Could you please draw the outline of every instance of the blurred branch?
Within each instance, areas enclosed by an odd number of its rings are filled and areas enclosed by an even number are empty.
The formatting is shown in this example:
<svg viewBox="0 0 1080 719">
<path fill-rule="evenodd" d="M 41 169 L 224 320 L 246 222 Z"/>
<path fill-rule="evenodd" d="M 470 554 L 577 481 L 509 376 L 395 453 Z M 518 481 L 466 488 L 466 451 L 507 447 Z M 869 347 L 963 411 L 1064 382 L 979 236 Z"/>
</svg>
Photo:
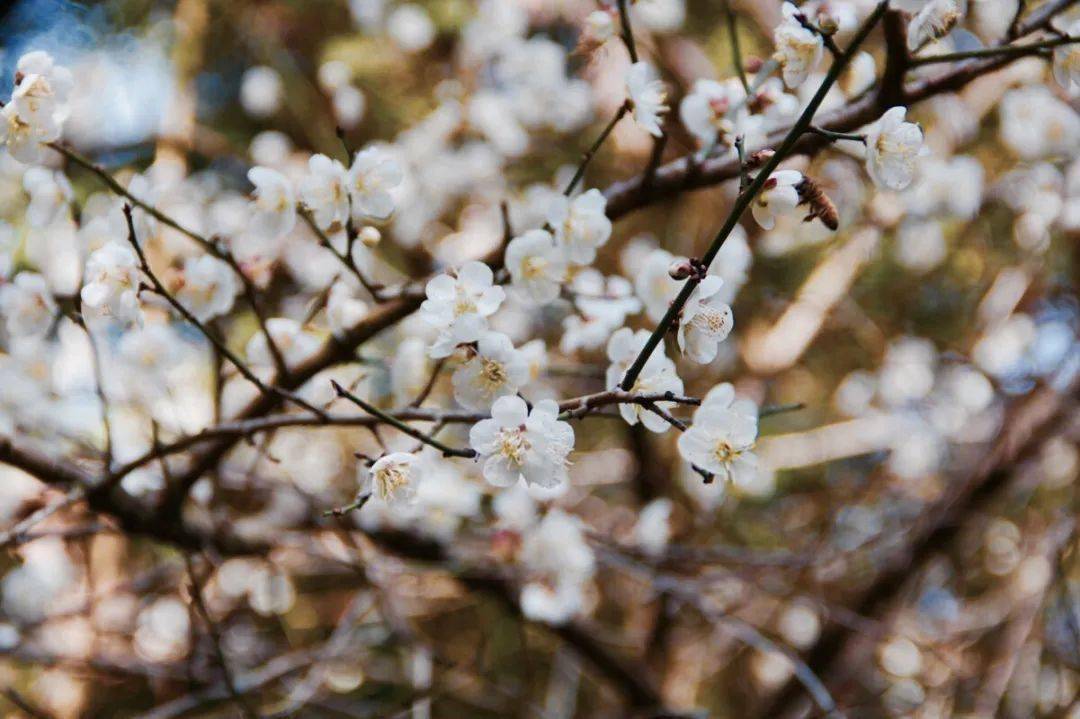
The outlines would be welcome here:
<svg viewBox="0 0 1080 719">
<path fill-rule="evenodd" d="M 879 616 L 903 589 L 914 568 L 924 564 L 944 548 L 951 546 L 966 517 L 971 516 L 1007 482 L 1011 469 L 1022 459 L 1041 445 L 1047 434 L 1057 429 L 1059 420 L 1073 400 L 1073 395 L 1080 387 L 1080 375 L 1074 375 L 1059 391 L 1046 385 L 1012 406 L 1003 423 L 1003 431 L 986 457 L 965 477 L 948 486 L 940 498 L 919 515 L 918 519 L 906 528 L 902 545 L 890 556 L 884 559 L 876 577 L 855 603 L 855 613 L 869 617 Z M 856 666 L 855 652 L 859 639 L 841 627 L 833 627 L 823 634 L 807 657 L 807 663 L 831 683 L 837 682 Z M 804 710 L 796 689 L 790 683 L 777 696 L 761 717 L 800 717 Z"/>
</svg>

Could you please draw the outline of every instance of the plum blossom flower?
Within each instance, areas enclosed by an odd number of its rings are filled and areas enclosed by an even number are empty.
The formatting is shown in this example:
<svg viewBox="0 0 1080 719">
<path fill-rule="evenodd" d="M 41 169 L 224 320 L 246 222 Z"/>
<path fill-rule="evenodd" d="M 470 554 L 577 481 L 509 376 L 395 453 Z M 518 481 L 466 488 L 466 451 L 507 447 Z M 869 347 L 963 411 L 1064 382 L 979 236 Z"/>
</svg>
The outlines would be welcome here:
<svg viewBox="0 0 1080 719">
<path fill-rule="evenodd" d="M 688 356 L 695 361 L 703 364 L 711 362 L 716 356 L 720 343 L 726 339 L 733 327 L 733 314 L 730 306 L 724 302 L 720 292 L 725 282 L 718 276 L 707 276 L 693 291 L 683 308 L 677 335 L 679 347 Z"/>
<path fill-rule="evenodd" d="M 374 497 L 385 503 L 407 503 L 415 497 L 419 481 L 418 458 L 414 453 L 394 452 L 381 457 L 369 467 L 360 466 L 360 484 L 362 492 L 368 492 Z"/>
<path fill-rule="evenodd" d="M 455 399 L 466 408 L 477 410 L 488 410 L 498 397 L 515 394 L 529 379 L 529 365 L 522 352 L 514 348 L 510 338 L 499 332 L 486 331 L 479 337 L 476 351 L 453 372 L 452 381 Z"/>
<path fill-rule="evenodd" d="M 584 609 L 584 587 L 592 578 L 595 572 L 595 557 L 586 539 L 581 520 L 558 509 L 551 509 L 539 523 L 528 529 L 524 537 L 520 557 L 521 562 L 529 578 L 522 590 L 520 600 L 523 614 L 531 619 L 558 625 L 568 621 Z"/>
<path fill-rule="evenodd" d="M 5 144 L 13 157 L 21 162 L 35 164 L 41 161 L 43 154 L 42 143 L 58 140 L 62 125 L 69 111 L 67 100 L 74 81 L 68 69 L 55 65 L 51 56 L 40 50 L 23 55 L 17 64 L 14 89 L 11 96 L 11 101 L 0 110 L 0 144 Z"/>
<path fill-rule="evenodd" d="M 196 258 L 189 258 L 185 262 L 180 286 L 175 290 L 176 299 L 200 321 L 204 322 L 229 312 L 240 289 L 239 281 L 231 267 L 223 261 L 209 255 L 202 255 Z"/>
<path fill-rule="evenodd" d="M 660 247 L 651 251 L 635 274 L 634 279 L 635 292 L 642 302 L 649 319 L 655 322 L 660 321 L 681 286 L 681 282 L 673 278 L 670 271 L 673 262 L 677 261 L 676 256 Z"/>
<path fill-rule="evenodd" d="M 513 239 L 507 246 L 505 254 L 505 263 L 512 279 L 514 287 L 519 288 L 525 296 L 541 305 L 555 300 L 559 295 L 561 283 L 566 273 L 566 263 L 551 233 L 541 229 L 535 229 Z"/>
<path fill-rule="evenodd" d="M 560 195 L 552 199 L 547 215 L 547 221 L 554 229 L 554 235 L 568 262 L 581 265 L 590 264 L 595 258 L 597 248 L 606 243 L 612 233 L 612 223 L 606 215 L 606 199 L 600 191 L 593 188 L 572 199 Z"/>
<path fill-rule="evenodd" d="M 607 354 L 611 362 L 606 374 L 606 386 L 610 389 L 616 389 L 648 340 L 650 334 L 645 330 L 633 331 L 625 327 L 615 332 L 608 341 Z M 630 391 L 636 394 L 670 392 L 677 395 L 683 393 L 683 381 L 676 375 L 675 365 L 663 352 L 661 348 L 656 348 L 649 357 Z M 666 431 L 670 426 L 663 417 L 639 404 L 623 403 L 619 405 L 619 413 L 628 424 L 635 425 L 640 421 L 648 430 L 659 433 Z M 654 404 L 662 409 L 670 409 L 674 403 L 661 401 Z"/>
<path fill-rule="evenodd" d="M 549 488 L 567 482 L 568 455 L 574 446 L 574 433 L 569 424 L 558 420 L 559 408 L 554 400 L 543 400 L 535 404 L 530 412 L 525 401 L 518 396 L 510 395 L 498 398 L 493 404 L 491 418 L 480 421 L 470 429 L 469 444 L 483 458 L 483 475 L 488 482 L 497 486 L 508 487 L 523 479 L 527 484 Z"/>
<path fill-rule="evenodd" d="M 617 13 L 613 7 L 606 7 L 592 12 L 585 18 L 578 44 L 578 51 L 584 54 L 588 54 L 603 46 L 608 40 L 615 36 L 617 25 Z"/>
<path fill-rule="evenodd" d="M 336 335 L 342 335 L 357 324 L 368 312 L 368 304 L 357 297 L 357 293 L 355 288 L 343 280 L 339 280 L 331 286 L 326 303 L 326 317 L 332 333 Z"/>
<path fill-rule="evenodd" d="M 0 285 L 0 313 L 4 318 L 7 331 L 12 337 L 40 336 L 48 331 L 56 315 L 57 307 L 46 281 L 42 275 L 32 272 L 20 272 L 11 283 Z"/>
<path fill-rule="evenodd" d="M 73 196 L 72 187 L 63 173 L 41 167 L 35 166 L 27 169 L 23 177 L 23 187 L 31 197 L 26 212 L 26 219 L 31 226 L 40 228 L 47 227 L 62 216 Z"/>
<path fill-rule="evenodd" d="M 309 160 L 309 172 L 300 182 L 299 191 L 302 201 L 311 212 L 316 225 L 323 230 L 336 231 L 345 225 L 349 217 L 348 171 L 341 163 L 321 154 L 315 154 Z"/>
<path fill-rule="evenodd" d="M 66 68 L 55 63 L 51 55 L 43 51 L 33 51 L 23 55 L 16 64 L 16 86 L 12 96 L 12 102 L 18 104 L 20 114 L 29 117 L 38 118 L 44 113 L 49 113 L 57 124 L 62 123 L 69 112 L 68 101 L 74 82 L 71 72 Z"/>
<path fill-rule="evenodd" d="M 641 511 L 633 532 L 634 543 L 649 557 L 658 557 L 663 554 L 668 544 L 671 533 L 670 520 L 673 507 L 672 501 L 664 496 L 650 501 Z"/>
<path fill-rule="evenodd" d="M 684 125 L 702 146 L 708 148 L 721 141 L 730 147 L 738 134 L 746 135 L 752 124 L 761 122 L 759 117 L 752 121 L 744 102 L 747 94 L 739 81 L 733 78 L 723 82 L 704 79 L 697 80 L 688 94 L 680 101 L 679 114 Z"/>
<path fill-rule="evenodd" d="M 898 106 L 888 110 L 868 132 L 866 142 L 867 148 L 866 165 L 868 173 L 877 185 L 894 190 L 902 190 L 912 183 L 917 167 L 917 160 L 923 149 L 923 133 L 917 124 L 905 122 L 906 108 Z"/>
<path fill-rule="evenodd" d="M 295 204 L 295 195 L 290 181 L 282 174 L 266 167 L 256 166 L 248 171 L 248 179 L 255 187 L 252 209 L 251 228 L 254 233 L 269 239 L 280 238 L 292 230 L 296 223 Z"/>
<path fill-rule="evenodd" d="M 636 123 L 655 137 L 659 137 L 663 134 L 660 124 L 662 115 L 668 111 L 668 106 L 664 104 L 667 98 L 667 92 L 654 67 L 649 62 L 639 61 L 629 66 L 626 76 L 626 89 L 632 106 L 633 116 Z"/>
<path fill-rule="evenodd" d="M 439 336 L 428 351 L 432 358 L 448 357 L 459 344 L 476 341 L 487 327 L 487 318 L 497 310 L 505 298 L 505 291 L 501 287 L 493 285 L 494 276 L 491 268 L 482 262 L 472 261 L 462 266 L 455 277 L 448 274 L 441 274 L 428 281 L 426 288 L 427 299 L 421 305 L 419 314 L 427 322 L 439 330 Z"/>
<path fill-rule="evenodd" d="M 12 157 L 21 162 L 29 164 L 40 163 L 43 155 L 43 143 L 57 140 L 60 135 L 59 125 L 50 117 L 36 119 L 21 115 L 17 103 L 11 102 L 0 109 L 0 145 L 5 145 Z"/>
<path fill-rule="evenodd" d="M 908 49 L 913 52 L 930 42 L 944 36 L 950 32 L 963 17 L 967 0 L 930 0 L 923 4 L 908 25 L 907 36 Z"/>
<path fill-rule="evenodd" d="M 799 10 L 791 2 L 785 2 L 782 7 L 782 23 L 774 30 L 774 39 L 776 46 L 774 58 L 780 65 L 784 82 L 789 88 L 799 87 L 816 68 L 822 59 L 824 45 L 820 35 L 803 26 L 798 20 Z"/>
<path fill-rule="evenodd" d="M 137 321 L 142 315 L 137 293 L 139 282 L 138 258 L 130 247 L 114 242 L 108 242 L 89 256 L 86 263 L 84 284 L 80 292 L 82 304 L 124 322 Z"/>
<path fill-rule="evenodd" d="M 400 165 L 386 150 L 376 147 L 369 147 L 357 153 L 348 172 L 349 194 L 351 198 L 353 219 L 358 222 L 387 220 L 393 213 L 395 208 L 394 200 L 389 191 L 403 182 L 403 173 Z"/>
<path fill-rule="evenodd" d="M 273 115 L 280 107 L 284 98 L 285 89 L 283 81 L 279 73 L 271 67 L 265 66 L 254 66 L 245 71 L 241 80 L 240 95 L 240 101 L 243 108 L 249 115 L 258 118 L 264 118 Z"/>
<path fill-rule="evenodd" d="M 585 268 L 573 276 L 570 287 L 578 313 L 569 314 L 563 321 L 564 332 L 559 348 L 568 355 L 578 349 L 596 349 L 603 346 L 613 331 L 625 324 L 626 316 L 641 311 L 641 302 L 633 295 L 633 287 L 626 278 L 616 275 L 606 278 L 598 271 L 592 268 Z"/>
<path fill-rule="evenodd" d="M 733 386 L 729 383 L 723 383 L 713 388 L 703 399 L 701 406 L 694 413 L 692 426 L 678 438 L 678 449 L 683 459 L 697 467 L 740 485 L 749 483 L 757 472 L 758 458 L 752 451 L 758 430 L 758 409 L 754 403 L 746 399 L 736 400 Z"/>
<path fill-rule="evenodd" d="M 774 228 L 777 216 L 781 216 L 792 212 L 800 201 L 799 193 L 796 187 L 803 181 L 803 176 L 800 172 L 792 170 L 780 170 L 771 175 L 751 205 L 752 214 L 754 218 L 763 229 L 770 230 Z"/>
<path fill-rule="evenodd" d="M 1053 74 L 1058 83 L 1067 91 L 1072 94 L 1080 93 L 1080 44 L 1072 43 L 1056 47 L 1053 52 Z M 1066 34 L 1070 37 L 1080 37 L 1080 19 L 1071 24 Z"/>
</svg>

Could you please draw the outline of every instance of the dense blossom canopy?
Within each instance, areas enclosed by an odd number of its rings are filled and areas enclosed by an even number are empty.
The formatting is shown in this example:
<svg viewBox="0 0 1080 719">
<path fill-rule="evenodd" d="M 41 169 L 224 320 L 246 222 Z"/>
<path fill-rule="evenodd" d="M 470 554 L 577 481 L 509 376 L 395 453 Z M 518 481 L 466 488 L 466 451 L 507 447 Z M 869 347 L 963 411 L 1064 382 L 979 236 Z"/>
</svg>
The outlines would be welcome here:
<svg viewBox="0 0 1080 719">
<path fill-rule="evenodd" d="M 0 580 L 0 653 L 11 659 L 4 695 L 29 716 L 212 715 L 221 704 L 248 717 L 401 712 L 415 716 L 844 716 L 1054 716 L 1078 715 L 1080 577 L 1075 530 L 1080 352 L 1075 240 L 1080 236 L 1080 6 L 1073 0 L 817 0 L 777 2 L 670 0 L 233 2 L 179 0 L 172 15 L 116 16 L 134 42 L 157 48 L 167 78 L 153 124 L 128 145 L 97 114 L 148 60 L 111 72 L 109 42 L 78 50 L 20 29 L 0 119 L 0 505 L 10 560 Z"/>
</svg>

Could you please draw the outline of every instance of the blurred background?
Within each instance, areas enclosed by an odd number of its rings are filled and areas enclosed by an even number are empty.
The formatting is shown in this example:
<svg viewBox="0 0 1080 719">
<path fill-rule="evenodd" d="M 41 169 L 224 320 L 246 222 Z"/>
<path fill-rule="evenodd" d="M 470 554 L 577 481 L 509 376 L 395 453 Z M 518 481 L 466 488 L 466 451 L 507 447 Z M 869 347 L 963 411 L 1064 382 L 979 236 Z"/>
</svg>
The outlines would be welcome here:
<svg viewBox="0 0 1080 719">
<path fill-rule="evenodd" d="M 832 700 L 850 717 L 1080 717 L 1080 568 L 1075 531 L 1080 424 L 1076 393 L 1080 214 L 1080 121 L 1075 100 L 1053 82 L 1046 58 L 1029 57 L 911 107 L 930 147 L 918 181 L 903 193 L 878 190 L 867 180 L 858 151 L 838 146 L 790 164 L 819 180 L 841 212 L 839 232 L 789 217 L 768 233 L 747 220 L 721 255 L 737 327 L 711 365 L 679 364 L 688 395 L 701 396 L 721 380 L 763 405 L 802 406 L 761 419 L 761 474 L 742 486 L 706 482 L 677 456 L 674 437 L 596 416 L 578 424 L 570 491 L 552 502 L 583 519 L 598 563 L 582 621 L 553 628 L 522 620 L 514 591 L 465 571 L 477 565 L 511 567 L 517 530 L 474 470 L 464 469 L 415 511 L 393 514 L 373 505 L 343 519 L 321 517 L 356 493 L 354 452 L 379 448 L 372 434 L 354 429 L 289 430 L 237 449 L 191 512 L 282 541 L 261 557 L 206 556 L 197 570 L 206 607 L 197 607 L 184 554 L 169 545 L 126 536 L 91 510 L 14 468 L 0 467 L 0 519 L 10 528 L 45 507 L 64 504 L 25 532 L 5 534 L 0 592 L 0 709 L 7 716 L 615 717 L 631 711 L 634 682 L 648 679 L 670 709 L 720 717 L 825 716 Z M 179 0 L 175 2 L 16 0 L 0 11 L 0 81 L 8 87 L 23 52 L 45 49 L 77 77 L 64 139 L 119 176 L 140 172 L 157 182 L 159 207 L 210 229 L 228 226 L 252 164 L 295 170 L 311 155 L 387 142 L 407 163 L 406 186 L 371 271 L 384 283 L 414 277 L 482 255 L 502 242 L 504 200 L 512 227 L 538 226 L 537 204 L 562 184 L 624 98 L 625 49 L 614 40 L 592 53 L 578 47 L 583 21 L 596 5 L 585 0 Z M 701 254 L 730 209 L 737 189 L 729 182 L 651 202 L 621 216 L 595 267 L 627 277 L 647 309 L 628 324 L 652 329 L 651 296 L 665 308 L 670 259 Z M 735 72 L 723 3 L 708 0 L 640 0 L 632 7 L 640 44 L 667 82 L 672 109 L 699 78 L 728 78 Z M 566 306 L 502 312 L 493 323 L 517 342 L 540 336 L 551 350 L 540 393 L 564 398 L 599 390 L 607 360 L 601 347 L 562 347 Z M 21 164 L 0 157 L 0 212 L 26 266 L 53 257 L 56 287 L 80 257 L 71 230 L 27 228 Z M 429 376 L 406 324 L 361 347 L 362 391 L 395 407 Z M 98 396 L 79 361 L 67 360 L 80 405 L 35 399 L 42 441 L 86 463 L 90 453 L 71 436 L 100 438 Z M 281 315 L 300 316 L 332 276 L 324 256 L 283 248 L 262 288 Z M 656 147 L 647 132 L 624 120 L 592 163 L 584 186 L 606 189 L 643 171 Z M 980 0 L 934 53 L 995 43 L 1008 27 L 1017 3 Z M 768 59 L 781 3 L 731 0 L 742 57 Z M 168 399 L 162 426 L 180 435 L 207 425 L 210 409 L 200 396 Z M 667 162 L 699 149 L 672 110 L 660 159 Z M 196 363 L 167 380 L 179 394 L 214 384 L 209 365 Z M 866 77 L 850 76 L 822 107 L 827 114 L 866 91 Z M 240 312 L 222 325 L 230 347 L 243 348 L 256 325 Z M 90 174 L 70 171 L 76 199 L 85 204 L 101 189 Z M 498 58 L 507 37 L 537 42 L 515 65 Z M 0 379 L 0 407 L 14 415 L 32 406 Z M 885 46 L 876 32 L 865 49 L 880 75 Z M 130 494 L 152 496 L 167 478 L 156 472 Z M 164 229 L 154 251 L 169 259 L 177 239 Z M 131 410 L 119 426 L 148 427 L 147 414 Z M 220 677 L 222 651 L 241 698 Z M 121 398 L 130 374 L 104 381 Z M 664 516 L 657 531 L 646 522 L 645 506 Z M 844 3 L 861 19 L 874 3 Z M 185 345 L 202 358 L 206 349 L 189 333 Z M 932 65 L 912 71 L 916 80 L 943 69 Z"/>
</svg>

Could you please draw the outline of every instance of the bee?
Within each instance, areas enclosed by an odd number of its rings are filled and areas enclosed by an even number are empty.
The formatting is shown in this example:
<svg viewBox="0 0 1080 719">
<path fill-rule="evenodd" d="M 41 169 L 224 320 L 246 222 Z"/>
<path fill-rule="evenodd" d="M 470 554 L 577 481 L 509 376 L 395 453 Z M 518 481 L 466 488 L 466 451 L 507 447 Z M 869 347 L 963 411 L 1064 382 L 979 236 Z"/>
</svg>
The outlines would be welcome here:
<svg viewBox="0 0 1080 719">
<path fill-rule="evenodd" d="M 838 210 L 820 186 L 808 176 L 804 176 L 802 181 L 795 187 L 801 199 L 800 203 L 808 206 L 810 211 L 803 220 L 808 223 L 817 217 L 828 229 L 834 231 L 838 228 L 839 222 Z"/>
</svg>

